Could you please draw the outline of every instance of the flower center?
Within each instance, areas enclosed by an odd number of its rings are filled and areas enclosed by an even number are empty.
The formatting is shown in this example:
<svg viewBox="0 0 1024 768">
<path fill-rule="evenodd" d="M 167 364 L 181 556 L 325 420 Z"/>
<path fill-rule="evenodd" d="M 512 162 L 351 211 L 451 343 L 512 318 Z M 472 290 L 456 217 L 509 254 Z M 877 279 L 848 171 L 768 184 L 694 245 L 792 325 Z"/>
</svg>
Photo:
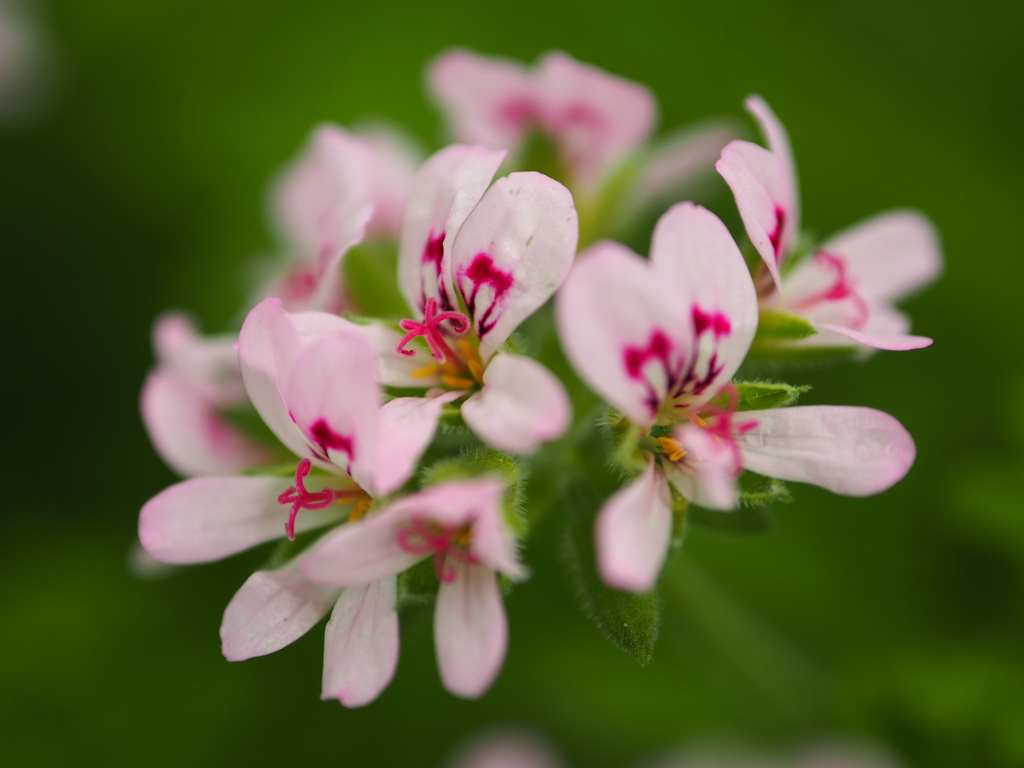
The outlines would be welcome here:
<svg viewBox="0 0 1024 768">
<path fill-rule="evenodd" d="M 361 488 L 343 489 L 325 488 L 319 491 L 311 492 L 305 486 L 304 480 L 311 470 L 311 460 L 303 459 L 298 463 L 295 475 L 295 484 L 279 495 L 277 500 L 279 504 L 292 504 L 285 527 L 286 535 L 290 542 L 295 540 L 295 521 L 298 514 L 302 509 L 322 509 L 334 502 L 342 503 L 356 502 L 349 521 L 357 519 L 364 513 L 370 502 L 369 496 Z"/>
<path fill-rule="evenodd" d="M 851 302 L 854 314 L 849 324 L 855 328 L 862 328 L 867 321 L 868 311 L 867 303 L 855 289 L 853 280 L 849 274 L 846 260 L 840 255 L 821 251 L 814 254 L 813 260 L 818 267 L 828 275 L 826 284 L 823 288 L 791 303 L 792 308 L 799 311 L 809 309 L 824 302 L 837 302 L 847 300 Z"/>
<path fill-rule="evenodd" d="M 445 335 L 449 332 L 456 335 L 466 334 L 470 324 L 466 315 L 455 311 L 438 312 L 438 301 L 433 297 L 426 301 L 423 321 L 419 322 L 409 319 L 402 319 L 399 324 L 406 333 L 397 346 L 395 351 L 406 356 L 413 356 L 416 350 L 406 349 L 406 345 L 416 337 L 423 336 L 427 343 L 435 360 L 442 363 L 446 361 L 458 361 L 457 357 L 445 339 Z M 451 321 L 451 328 L 447 331 L 440 326 L 445 321 Z"/>
<path fill-rule="evenodd" d="M 442 583 L 451 583 L 456 577 L 455 566 L 446 561 L 450 558 L 455 561 L 472 564 L 480 562 L 479 558 L 467 549 L 472 539 L 471 526 L 447 526 L 421 519 L 413 519 L 409 524 L 398 531 L 397 540 L 401 549 L 411 554 L 420 555 L 433 554 L 435 574 Z"/>
</svg>

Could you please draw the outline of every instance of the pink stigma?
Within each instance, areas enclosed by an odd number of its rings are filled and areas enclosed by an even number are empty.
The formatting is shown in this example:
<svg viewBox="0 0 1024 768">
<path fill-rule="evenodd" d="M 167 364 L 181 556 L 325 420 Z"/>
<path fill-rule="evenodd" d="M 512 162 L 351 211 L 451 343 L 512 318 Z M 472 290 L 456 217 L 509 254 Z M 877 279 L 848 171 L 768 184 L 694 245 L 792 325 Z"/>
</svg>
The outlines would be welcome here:
<svg viewBox="0 0 1024 768">
<path fill-rule="evenodd" d="M 739 396 L 737 388 L 731 384 L 726 384 L 719 392 L 726 394 L 726 402 L 721 406 L 709 403 L 701 415 L 704 420 L 713 420 L 713 424 L 705 422 L 704 426 L 710 434 L 727 444 L 732 452 L 738 475 L 742 469 L 742 457 L 734 435 L 743 434 L 755 428 L 759 422 L 753 420 L 737 423 L 733 422 L 733 418 L 737 412 Z"/>
<path fill-rule="evenodd" d="M 469 320 L 464 314 L 454 311 L 438 313 L 438 302 L 434 297 L 426 301 L 423 323 L 408 319 L 400 320 L 399 327 L 407 332 L 396 347 L 397 352 L 406 356 L 415 355 L 415 350 L 405 349 L 406 345 L 413 339 L 422 335 L 426 340 L 434 358 L 442 363 L 448 358 L 454 358 L 454 354 L 444 340 L 440 324 L 445 321 L 452 321 L 451 332 L 457 335 L 465 334 L 469 327 Z"/>
<path fill-rule="evenodd" d="M 403 551 L 416 555 L 434 554 L 434 569 L 439 580 L 444 583 L 452 583 L 456 576 L 455 567 L 445 561 L 449 557 L 460 562 L 472 564 L 480 562 L 479 558 L 466 550 L 465 546 L 457 540 L 458 528 L 450 526 L 442 526 L 420 519 L 413 519 L 408 526 L 398 531 L 398 544 Z"/>
<path fill-rule="evenodd" d="M 295 538 L 295 522 L 298 512 L 302 509 L 318 509 L 326 507 L 335 500 L 335 492 L 328 488 L 318 492 L 310 492 L 305 488 L 303 480 L 309 474 L 311 467 L 311 460 L 304 459 L 298 463 L 295 475 L 295 485 L 278 496 L 278 504 L 292 504 L 288 520 L 285 526 L 287 538 L 293 542 Z"/>
</svg>

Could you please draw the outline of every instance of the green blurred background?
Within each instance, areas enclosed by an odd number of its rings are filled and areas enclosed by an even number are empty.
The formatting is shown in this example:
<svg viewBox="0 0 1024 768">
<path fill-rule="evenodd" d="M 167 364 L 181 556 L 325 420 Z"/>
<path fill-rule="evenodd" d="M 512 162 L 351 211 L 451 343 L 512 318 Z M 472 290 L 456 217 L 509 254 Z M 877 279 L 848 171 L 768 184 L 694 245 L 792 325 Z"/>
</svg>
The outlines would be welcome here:
<svg viewBox="0 0 1024 768">
<path fill-rule="evenodd" d="M 108 765 L 243 765 L 325 760 L 354 765 L 437 765 L 462 738 L 489 724 L 514 722 L 545 733 L 578 766 L 620 766 L 673 745 L 717 738 L 775 749 L 823 736 L 883 741 L 911 767 L 1024 766 L 1024 520 L 1018 490 L 1024 479 L 1024 373 L 1020 295 L 1024 271 L 1015 232 L 1024 208 L 1021 89 L 1024 78 L 1021 4 L 878 0 L 857 2 L 565 2 L 369 4 L 300 0 L 104 0 L 44 3 L 38 20 L 50 43 L 53 87 L 43 110 L 0 125 L 0 217 L 4 259 L 5 507 L 0 549 L 0 760 L 9 765 L 68 765 L 95 754 Z M 222 610 L 262 552 L 148 581 L 132 578 L 126 564 L 141 503 L 175 479 L 150 449 L 137 412 L 138 389 L 152 361 L 148 336 L 153 318 L 168 306 L 191 310 L 208 332 L 228 328 L 246 292 L 240 276 L 247 259 L 274 249 L 265 211 L 265 184 L 321 120 L 350 124 L 370 116 L 402 124 L 432 150 L 442 140 L 441 121 L 422 88 L 428 58 L 454 44 L 528 60 L 554 47 L 651 86 L 660 99 L 662 132 L 711 115 L 742 119 L 742 100 L 750 91 L 765 95 L 790 130 L 800 170 L 806 224 L 822 236 L 890 206 L 921 208 L 938 223 L 948 263 L 942 282 L 906 304 L 917 332 L 937 339 L 928 351 L 878 354 L 867 363 L 809 370 L 787 377 L 816 387 L 802 402 L 872 405 L 898 416 L 918 440 L 919 461 L 906 480 L 880 498 L 853 501 L 801 486 L 768 535 L 742 538 L 694 530 L 666 574 L 664 622 L 654 661 L 644 669 L 604 640 L 579 611 L 559 563 L 563 532 L 555 519 L 537 530 L 526 555 L 535 575 L 508 600 L 512 640 L 504 673 L 481 702 L 462 702 L 445 693 L 437 680 L 428 622 L 407 627 L 397 679 L 376 704 L 356 712 L 318 701 L 322 629 L 271 657 L 231 665 L 221 658 L 217 633 Z M 735 224 L 734 205 L 720 182 L 708 202 Z"/>
</svg>

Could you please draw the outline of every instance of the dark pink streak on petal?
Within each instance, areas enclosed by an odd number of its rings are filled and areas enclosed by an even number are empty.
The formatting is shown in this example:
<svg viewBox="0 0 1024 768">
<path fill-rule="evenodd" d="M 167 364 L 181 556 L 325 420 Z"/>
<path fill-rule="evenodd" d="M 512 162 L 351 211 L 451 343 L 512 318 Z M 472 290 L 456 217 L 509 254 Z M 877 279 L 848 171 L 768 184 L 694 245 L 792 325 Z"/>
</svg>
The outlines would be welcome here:
<svg viewBox="0 0 1024 768">
<path fill-rule="evenodd" d="M 781 256 L 781 241 L 783 229 L 786 221 L 786 212 L 781 206 L 775 206 L 775 218 L 776 220 L 775 227 L 769 235 L 770 241 L 773 247 L 776 265 L 779 264 Z"/>
<path fill-rule="evenodd" d="M 646 374 L 646 368 L 649 362 L 654 361 L 661 365 L 665 375 L 667 391 L 672 391 L 679 373 L 672 360 L 673 345 L 666 333 L 659 329 L 654 329 L 646 345 L 642 346 L 627 346 L 623 352 L 623 362 L 629 377 L 643 384 L 648 390 L 645 402 L 652 416 L 657 413 L 664 393 L 659 393 Z"/>
<path fill-rule="evenodd" d="M 799 310 L 806 310 L 820 303 L 829 301 L 834 302 L 850 299 L 857 314 L 849 326 L 855 329 L 863 328 L 867 321 L 869 312 L 867 303 L 864 299 L 856 290 L 848 271 L 848 264 L 842 255 L 819 251 L 812 257 L 815 262 L 832 272 L 834 276 L 832 283 L 820 291 L 793 303 L 792 308 Z"/>
<path fill-rule="evenodd" d="M 498 114 L 500 119 L 519 129 L 524 129 L 539 121 L 539 112 L 533 99 L 523 96 L 519 96 L 509 99 L 498 107 Z"/>
<path fill-rule="evenodd" d="M 718 354 L 719 340 L 724 336 L 731 335 L 731 322 L 726 315 L 718 311 L 705 311 L 695 304 L 690 308 L 697 342 L 694 347 L 692 356 L 684 374 L 679 378 L 677 387 L 672 391 L 672 398 L 678 398 L 685 395 L 698 396 L 705 391 L 724 369 L 724 364 L 719 361 Z M 699 370 L 699 360 L 701 352 L 700 339 L 706 332 L 713 335 L 713 348 L 703 370 Z M 677 403 L 675 407 L 687 407 L 682 403 Z"/>
<path fill-rule="evenodd" d="M 443 261 L 443 244 L 445 236 L 444 231 L 436 235 L 430 232 L 421 257 L 421 291 L 420 310 L 424 308 L 428 299 L 426 286 L 427 276 L 432 270 L 442 309 L 450 308 L 450 305 L 442 277 Z"/>
<path fill-rule="evenodd" d="M 321 458 L 328 459 L 328 450 L 342 451 L 347 455 L 349 464 L 354 457 L 354 446 L 352 438 L 335 432 L 323 418 L 314 423 L 310 429 L 311 439 L 319 448 Z"/>
<path fill-rule="evenodd" d="M 494 315 L 499 303 L 514 284 L 513 276 L 495 266 L 493 260 L 487 253 L 482 252 L 475 255 L 469 266 L 460 272 L 459 281 L 459 288 L 466 302 L 467 307 L 477 326 L 477 334 L 481 339 L 493 328 L 498 319 Z M 478 312 L 477 301 L 481 287 L 489 287 L 491 295 L 489 303 L 482 312 Z M 465 285 L 465 279 L 473 285 L 467 292 Z"/>
</svg>

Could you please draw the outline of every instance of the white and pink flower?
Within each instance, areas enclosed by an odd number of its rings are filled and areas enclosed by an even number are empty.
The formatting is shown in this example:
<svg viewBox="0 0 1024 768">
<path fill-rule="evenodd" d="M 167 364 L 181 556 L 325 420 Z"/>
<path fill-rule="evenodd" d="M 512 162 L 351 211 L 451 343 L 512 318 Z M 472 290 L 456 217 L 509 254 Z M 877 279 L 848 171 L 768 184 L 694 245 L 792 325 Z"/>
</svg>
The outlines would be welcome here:
<svg viewBox="0 0 1024 768">
<path fill-rule="evenodd" d="M 736 390 L 728 383 L 746 354 L 756 331 L 758 309 L 755 291 L 741 254 L 724 225 L 712 213 L 686 202 L 669 209 L 655 229 L 649 262 L 615 242 L 598 243 L 581 256 L 560 294 L 555 307 L 560 336 L 567 355 L 584 381 L 644 431 L 654 425 L 677 425 L 669 437 L 645 438 L 645 465 L 638 478 L 611 496 L 599 513 L 596 529 L 598 565 L 604 581 L 623 590 L 646 591 L 654 585 L 669 547 L 672 511 L 669 482 L 687 499 L 707 508 L 729 510 L 738 504 L 737 477 L 745 469 L 783 479 L 810 482 L 847 495 L 869 495 L 886 489 L 907 473 L 915 454 L 912 438 L 894 418 L 872 409 L 821 406 L 737 412 Z"/>
<path fill-rule="evenodd" d="M 746 141 L 735 141 L 726 146 L 716 167 L 732 189 L 747 234 L 762 259 L 767 274 L 757 280 L 762 308 L 802 315 L 816 327 L 818 334 L 795 343 L 806 346 L 840 346 L 861 345 L 880 349 L 903 350 L 929 346 L 933 340 L 908 334 L 909 319 L 894 307 L 894 302 L 932 281 L 941 269 L 941 256 L 935 229 L 925 217 L 914 211 L 892 211 L 867 220 L 826 241 L 801 262 L 789 265 L 800 230 L 799 191 L 790 143 L 784 127 L 761 97 L 751 96 L 745 105 L 758 121 L 767 140 L 768 149 Z"/>
<path fill-rule="evenodd" d="M 403 228 L 399 265 L 399 285 L 416 317 L 403 320 L 400 327 L 407 333 L 394 350 L 398 357 L 423 361 L 412 377 L 423 387 L 435 387 L 467 396 L 460 409 L 466 424 L 487 443 L 506 451 L 528 454 L 543 442 L 560 436 L 569 422 L 569 401 L 559 380 L 533 359 L 500 350 L 518 325 L 552 296 L 572 266 L 578 234 L 577 219 L 571 196 L 564 186 L 539 173 L 515 173 L 489 184 L 504 155 L 479 146 L 454 145 L 435 154 L 422 167 L 414 183 Z M 421 336 L 426 346 L 410 346 Z"/>
<path fill-rule="evenodd" d="M 391 579 L 427 557 L 432 557 L 440 584 L 435 612 L 434 636 L 441 681 L 451 693 L 467 698 L 478 698 L 489 688 L 501 668 L 507 650 L 507 623 L 497 574 L 519 580 L 526 576 L 517 558 L 514 540 L 504 520 L 504 483 L 492 476 L 440 484 L 395 501 L 373 516 L 329 533 L 300 558 L 300 566 L 309 581 L 348 590 Z"/>
</svg>

